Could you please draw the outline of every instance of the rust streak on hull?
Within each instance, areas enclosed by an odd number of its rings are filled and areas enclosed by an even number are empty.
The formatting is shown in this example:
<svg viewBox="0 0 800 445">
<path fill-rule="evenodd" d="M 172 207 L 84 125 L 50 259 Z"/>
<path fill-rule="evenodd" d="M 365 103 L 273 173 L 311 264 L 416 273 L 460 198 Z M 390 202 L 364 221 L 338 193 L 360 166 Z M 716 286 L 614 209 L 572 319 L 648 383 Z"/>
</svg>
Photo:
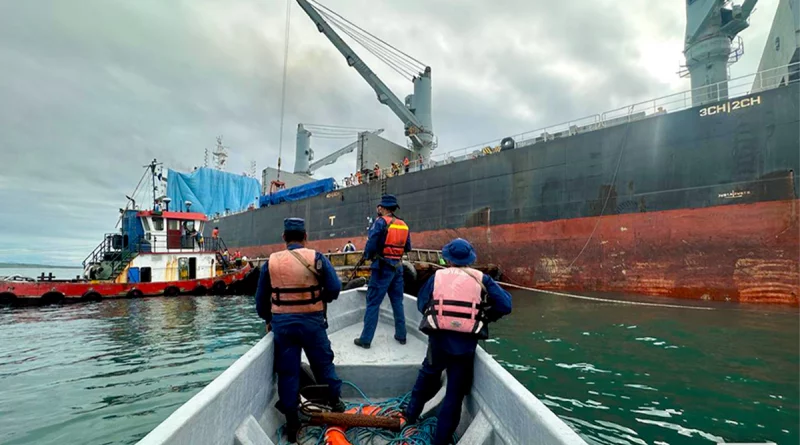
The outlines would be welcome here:
<svg viewBox="0 0 800 445">
<path fill-rule="evenodd" d="M 475 244 L 480 262 L 498 264 L 509 282 L 525 286 L 554 290 L 620 292 L 669 297 L 753 303 L 798 305 L 800 294 L 800 227 L 798 222 L 800 199 L 619 215 L 596 217 L 421 232 L 412 232 L 413 247 L 437 249 L 455 237 L 462 237 Z M 347 239 L 330 239 L 310 242 L 310 246 L 324 252 L 342 247 Z M 240 249 L 248 256 L 265 256 L 284 247 L 277 244 Z M 363 247 L 366 238 L 349 238 Z"/>
</svg>

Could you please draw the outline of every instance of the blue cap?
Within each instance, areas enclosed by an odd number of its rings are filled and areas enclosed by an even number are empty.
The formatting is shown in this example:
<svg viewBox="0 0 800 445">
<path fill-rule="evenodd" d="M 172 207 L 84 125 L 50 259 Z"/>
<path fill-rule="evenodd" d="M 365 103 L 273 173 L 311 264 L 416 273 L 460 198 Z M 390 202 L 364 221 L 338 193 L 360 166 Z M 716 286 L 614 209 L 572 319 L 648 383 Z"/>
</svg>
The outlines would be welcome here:
<svg viewBox="0 0 800 445">
<path fill-rule="evenodd" d="M 444 259 L 453 264 L 459 266 L 467 266 L 475 262 L 477 258 L 475 251 L 469 242 L 461 238 L 457 238 L 444 246 L 442 252 Z"/>
<path fill-rule="evenodd" d="M 395 207 L 399 208 L 396 197 L 395 196 L 390 194 L 386 194 L 381 197 L 381 201 L 378 205 L 382 207 L 388 208 Z"/>
<path fill-rule="evenodd" d="M 285 218 L 284 221 L 284 231 L 300 231 L 305 232 L 305 226 L 304 219 L 300 218 Z"/>
</svg>

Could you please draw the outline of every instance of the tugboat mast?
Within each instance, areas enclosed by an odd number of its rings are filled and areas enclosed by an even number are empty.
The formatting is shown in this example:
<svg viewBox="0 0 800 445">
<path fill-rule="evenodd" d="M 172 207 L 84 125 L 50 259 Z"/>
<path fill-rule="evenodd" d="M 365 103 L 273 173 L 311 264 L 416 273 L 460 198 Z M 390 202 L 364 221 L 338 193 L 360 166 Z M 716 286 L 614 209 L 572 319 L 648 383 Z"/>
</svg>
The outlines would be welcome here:
<svg viewBox="0 0 800 445">
<path fill-rule="evenodd" d="M 160 163 L 154 158 L 149 165 L 144 166 L 145 168 L 149 168 L 151 172 L 152 185 L 153 201 L 153 209 L 156 209 L 157 201 L 156 173 L 156 167 L 162 165 L 162 163 Z"/>
</svg>

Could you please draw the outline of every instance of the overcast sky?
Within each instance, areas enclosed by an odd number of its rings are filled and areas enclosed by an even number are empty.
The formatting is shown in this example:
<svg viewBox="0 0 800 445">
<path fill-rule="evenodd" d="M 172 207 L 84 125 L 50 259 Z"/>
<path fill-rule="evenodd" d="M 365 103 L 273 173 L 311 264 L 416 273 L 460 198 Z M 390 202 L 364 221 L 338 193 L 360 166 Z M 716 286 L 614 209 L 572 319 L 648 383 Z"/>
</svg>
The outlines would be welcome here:
<svg viewBox="0 0 800 445">
<path fill-rule="evenodd" d="M 258 170 L 277 165 L 286 0 L 28 0 L 0 2 L 0 261 L 78 264 L 108 232 L 113 232 L 119 210 L 143 173 L 142 167 L 155 157 L 171 168 L 184 171 L 203 164 L 203 153 L 220 133 L 230 150 L 228 171 L 244 173 L 255 160 Z M 689 80 L 678 77 L 685 23 L 684 0 L 501 0 L 405 0 L 401 1 L 327 0 L 324 4 L 432 67 L 434 124 L 441 153 L 687 89 Z M 325 38 L 295 2 L 291 1 L 291 28 L 282 168 L 292 170 L 295 130 L 298 122 L 387 129 L 385 136 L 403 145 L 402 125 Z M 733 77 L 756 71 L 778 0 L 761 0 L 743 36 L 746 50 L 744 58 L 731 69 Z M 401 100 L 412 91 L 412 83 L 355 48 Z M 355 153 L 317 172 L 317 177 L 342 177 L 355 167 Z M 318 159 L 348 141 L 313 140 Z"/>
</svg>

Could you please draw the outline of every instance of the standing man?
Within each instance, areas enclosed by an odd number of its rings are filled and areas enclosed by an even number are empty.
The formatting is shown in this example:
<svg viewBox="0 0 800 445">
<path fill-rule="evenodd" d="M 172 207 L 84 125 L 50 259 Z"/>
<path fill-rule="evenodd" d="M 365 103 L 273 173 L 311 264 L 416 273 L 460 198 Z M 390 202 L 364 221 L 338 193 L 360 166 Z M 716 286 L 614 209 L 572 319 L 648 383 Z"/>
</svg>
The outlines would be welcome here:
<svg viewBox="0 0 800 445">
<path fill-rule="evenodd" d="M 354 252 L 356 251 L 356 247 L 352 242 L 351 240 L 348 240 L 344 248 L 343 252 L 347 253 L 348 252 Z"/>
<path fill-rule="evenodd" d="M 447 244 L 443 249 L 443 256 L 452 266 L 439 270 L 425 284 L 418 294 L 418 308 L 424 315 L 419 329 L 429 335 L 428 350 L 404 414 L 410 423 L 416 422 L 424 406 L 438 391 L 442 371 L 447 370 L 447 384 L 446 393 L 437 417 L 437 425 L 433 445 L 448 445 L 459 423 L 463 398 L 471 390 L 475 350 L 479 339 L 488 339 L 487 323 L 496 321 L 511 312 L 511 296 L 493 280 L 479 271 L 468 267 L 476 261 L 476 255 L 471 245 L 465 240 L 458 238 Z"/>
<path fill-rule="evenodd" d="M 215 226 L 212 232 L 211 239 L 212 237 L 212 244 L 211 248 L 214 250 L 218 250 L 219 248 L 219 228 Z"/>
<path fill-rule="evenodd" d="M 301 364 L 301 350 L 305 351 L 317 381 L 327 384 L 329 388 L 329 400 L 333 411 L 343 412 L 345 407 L 340 397 L 342 383 L 336 374 L 333 362 L 334 356 L 327 333 L 326 305 L 338 298 L 341 288 L 341 283 L 328 259 L 316 251 L 306 248 L 306 233 L 303 218 L 286 218 L 284 222 L 283 238 L 288 249 L 273 253 L 262 267 L 256 294 L 256 309 L 259 316 L 267 322 L 274 334 L 275 354 L 275 369 L 278 374 L 279 409 L 287 418 L 286 432 L 290 443 L 295 442 L 300 425 L 298 414 Z"/>
<path fill-rule="evenodd" d="M 370 277 L 366 299 L 367 303 L 363 329 L 360 337 L 353 340 L 355 345 L 369 349 L 377 327 L 380 306 L 387 292 L 391 303 L 395 325 L 395 338 L 401 345 L 406 343 L 406 330 L 403 303 L 403 278 L 402 255 L 411 250 L 411 245 L 409 229 L 405 222 L 395 216 L 394 212 L 399 208 L 396 197 L 392 195 L 383 195 L 377 207 L 378 217 L 369 230 L 367 242 L 364 251 L 364 256 L 372 261 Z"/>
</svg>

